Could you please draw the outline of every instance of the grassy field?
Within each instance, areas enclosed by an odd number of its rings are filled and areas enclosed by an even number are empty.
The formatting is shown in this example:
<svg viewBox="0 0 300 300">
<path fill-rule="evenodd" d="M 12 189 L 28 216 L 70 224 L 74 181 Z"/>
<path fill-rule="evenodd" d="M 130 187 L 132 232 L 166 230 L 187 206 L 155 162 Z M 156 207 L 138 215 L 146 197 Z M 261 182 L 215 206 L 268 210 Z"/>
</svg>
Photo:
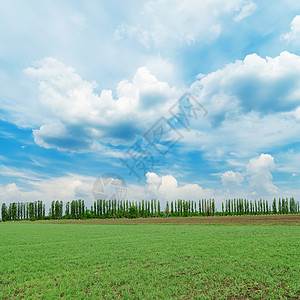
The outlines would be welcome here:
<svg viewBox="0 0 300 300">
<path fill-rule="evenodd" d="M 57 298 L 76 299 L 96 298 L 113 299 L 117 298 L 132 299 L 167 299 L 171 298 L 190 299 L 245 299 L 249 298 L 284 299 L 300 299 L 299 285 L 300 249 L 299 244 L 300 226 L 294 225 L 150 225 L 109 225 L 16 223 L 0 223 L 0 298 L 42 298 L 53 299 Z"/>
</svg>

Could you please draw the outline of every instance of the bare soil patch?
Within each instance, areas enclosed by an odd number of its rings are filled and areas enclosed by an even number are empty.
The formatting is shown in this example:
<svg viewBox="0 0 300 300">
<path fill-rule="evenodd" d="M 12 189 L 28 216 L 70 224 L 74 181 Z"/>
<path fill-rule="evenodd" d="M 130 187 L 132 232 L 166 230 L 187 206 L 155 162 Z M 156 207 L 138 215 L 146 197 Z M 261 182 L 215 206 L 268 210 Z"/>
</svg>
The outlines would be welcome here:
<svg viewBox="0 0 300 300">
<path fill-rule="evenodd" d="M 51 220 L 35 221 L 41 223 L 73 223 L 77 224 L 81 223 L 90 224 L 287 224 L 285 223 L 294 224 L 300 224 L 300 215 L 261 215 L 259 216 L 229 216 L 207 217 L 180 217 L 158 218 L 149 218 L 127 219 L 99 219 L 77 220 Z"/>
</svg>

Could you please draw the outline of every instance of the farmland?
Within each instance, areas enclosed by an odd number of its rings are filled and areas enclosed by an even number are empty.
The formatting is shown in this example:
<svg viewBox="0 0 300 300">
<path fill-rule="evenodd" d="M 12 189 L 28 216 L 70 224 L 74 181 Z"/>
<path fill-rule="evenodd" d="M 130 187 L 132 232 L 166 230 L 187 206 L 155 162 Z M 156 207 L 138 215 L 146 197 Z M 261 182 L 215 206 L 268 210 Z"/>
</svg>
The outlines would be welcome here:
<svg viewBox="0 0 300 300">
<path fill-rule="evenodd" d="M 296 221 L 290 224 L 252 224 L 248 225 L 218 224 L 184 225 L 142 224 L 133 225 L 125 224 L 51 224 L 46 221 L 36 222 L 6 222 L 0 224 L 1 243 L 0 248 L 0 298 L 54 298 L 77 299 L 89 298 L 160 299 L 176 298 L 185 299 L 244 299 L 248 298 L 285 299 L 296 299 L 300 298 L 299 285 L 299 243 L 300 227 Z"/>
</svg>

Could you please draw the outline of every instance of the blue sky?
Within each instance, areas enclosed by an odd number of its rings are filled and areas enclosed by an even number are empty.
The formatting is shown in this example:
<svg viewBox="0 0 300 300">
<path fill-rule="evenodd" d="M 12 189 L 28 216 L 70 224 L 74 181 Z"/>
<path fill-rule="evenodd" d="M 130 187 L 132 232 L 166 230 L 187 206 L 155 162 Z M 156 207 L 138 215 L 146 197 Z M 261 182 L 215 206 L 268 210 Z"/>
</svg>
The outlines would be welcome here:
<svg viewBox="0 0 300 300">
<path fill-rule="evenodd" d="M 300 1 L 271 1 L 239 0 L 200 0 L 131 1 L 129 6 L 125 1 L 3 1 L 0 11 L 0 202 L 42 200 L 48 203 L 55 199 L 66 201 L 81 198 L 91 205 L 93 199 L 92 188 L 96 178 L 106 173 L 119 174 L 126 182 L 128 199 L 159 199 L 163 202 L 180 198 L 188 200 L 213 197 L 219 202 L 228 198 L 244 197 L 250 199 L 299 196 L 300 154 Z M 187 92 L 190 101 L 201 109 L 194 116 L 192 110 L 188 111 L 188 128 L 182 125 L 176 114 L 183 102 L 177 102 Z M 160 141 L 155 148 L 148 142 L 154 135 L 152 129 L 158 124 L 164 124 L 170 132 L 168 137 L 154 137 Z M 129 154 L 136 159 L 144 159 L 136 170 L 138 176 L 122 163 L 122 159 L 129 163 Z M 145 152 L 131 150 L 139 143 Z"/>
</svg>

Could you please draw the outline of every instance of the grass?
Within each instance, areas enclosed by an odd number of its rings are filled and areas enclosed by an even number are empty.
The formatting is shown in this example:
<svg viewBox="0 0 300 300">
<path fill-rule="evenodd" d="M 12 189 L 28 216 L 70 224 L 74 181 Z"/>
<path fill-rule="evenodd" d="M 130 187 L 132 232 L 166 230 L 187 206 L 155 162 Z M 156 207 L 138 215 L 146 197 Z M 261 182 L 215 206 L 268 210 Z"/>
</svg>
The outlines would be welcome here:
<svg viewBox="0 0 300 300">
<path fill-rule="evenodd" d="M 36 298 L 53 299 L 57 298 L 76 299 L 93 299 L 97 298 L 112 299 L 118 298 L 131 299 L 167 299 L 171 298 L 190 299 L 245 299 L 249 298 L 260 299 L 300 299 L 299 284 L 299 240 L 300 226 L 286 225 L 148 225 L 98 225 L 64 224 L 10 223 L 0 224 L 0 299 L 23 298 Z"/>
</svg>

